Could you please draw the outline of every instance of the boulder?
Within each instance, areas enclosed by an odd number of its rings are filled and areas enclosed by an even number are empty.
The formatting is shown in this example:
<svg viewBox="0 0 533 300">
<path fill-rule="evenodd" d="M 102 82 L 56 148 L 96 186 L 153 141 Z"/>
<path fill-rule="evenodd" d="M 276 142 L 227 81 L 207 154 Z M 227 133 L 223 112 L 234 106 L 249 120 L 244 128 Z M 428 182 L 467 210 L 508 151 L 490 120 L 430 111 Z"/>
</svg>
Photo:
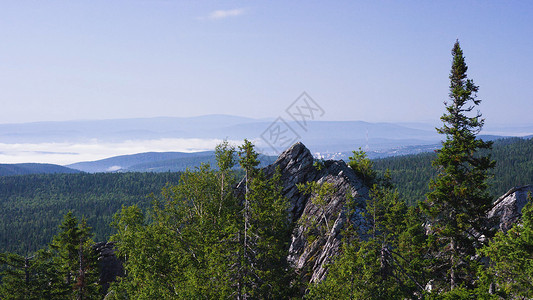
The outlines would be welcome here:
<svg viewBox="0 0 533 300">
<path fill-rule="evenodd" d="M 514 224 L 518 222 L 522 215 L 521 210 L 527 203 L 529 201 L 528 196 L 529 193 L 533 193 L 533 185 L 527 185 L 529 186 L 516 187 L 511 189 L 506 193 L 495 201 L 493 207 L 487 216 L 490 218 L 494 218 L 497 229 L 505 232 L 511 228 Z"/>
<path fill-rule="evenodd" d="M 111 282 L 115 281 L 117 276 L 124 276 L 124 270 L 122 262 L 115 254 L 115 242 L 100 242 L 93 245 L 93 249 L 97 254 L 98 265 L 100 270 L 100 276 L 99 281 L 102 287 L 103 293 L 107 293 L 107 291 Z"/>
</svg>

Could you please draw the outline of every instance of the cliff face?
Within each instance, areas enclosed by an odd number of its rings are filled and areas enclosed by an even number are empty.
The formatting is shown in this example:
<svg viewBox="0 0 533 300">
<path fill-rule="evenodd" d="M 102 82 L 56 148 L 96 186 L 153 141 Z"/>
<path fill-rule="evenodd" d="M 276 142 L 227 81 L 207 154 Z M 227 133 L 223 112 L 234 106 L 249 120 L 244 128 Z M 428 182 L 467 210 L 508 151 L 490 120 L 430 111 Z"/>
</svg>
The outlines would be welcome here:
<svg viewBox="0 0 533 300">
<path fill-rule="evenodd" d="M 303 280 L 313 282 L 321 281 L 326 273 L 325 266 L 338 251 L 341 244 L 341 232 L 346 219 L 345 204 L 349 197 L 362 204 L 368 196 L 368 189 L 349 167 L 342 161 L 325 161 L 314 166 L 312 153 L 301 143 L 296 143 L 280 155 L 275 163 L 265 168 L 265 173 L 271 176 L 278 167 L 282 174 L 283 194 L 290 200 L 292 221 L 295 226 L 291 239 L 288 259 L 292 264 Z M 298 191 L 297 184 L 304 184 L 315 180 L 319 184 L 328 183 L 333 187 L 331 195 L 326 196 L 322 205 L 316 205 L 316 194 L 306 194 Z M 352 217 L 352 221 L 363 222 L 359 211 Z M 320 229 L 317 223 L 322 222 Z"/>
<path fill-rule="evenodd" d="M 519 220 L 522 215 L 521 210 L 528 202 L 528 193 L 533 193 L 533 185 L 526 186 L 513 188 L 495 201 L 494 206 L 487 216 L 494 217 L 497 229 L 505 232 L 511 228 Z"/>
</svg>

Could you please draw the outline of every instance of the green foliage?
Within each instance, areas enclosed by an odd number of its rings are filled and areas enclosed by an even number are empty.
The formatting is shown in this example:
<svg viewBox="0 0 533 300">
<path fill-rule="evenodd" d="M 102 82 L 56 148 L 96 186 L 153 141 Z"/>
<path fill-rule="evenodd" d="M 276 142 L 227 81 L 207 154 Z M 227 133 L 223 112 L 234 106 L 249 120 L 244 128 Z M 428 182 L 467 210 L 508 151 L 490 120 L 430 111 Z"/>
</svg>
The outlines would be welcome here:
<svg viewBox="0 0 533 300">
<path fill-rule="evenodd" d="M 289 216 L 289 202 L 282 194 L 281 175 L 278 169 L 273 177 L 269 179 L 260 171 L 257 176 L 252 180 L 249 197 L 250 203 L 250 235 L 251 239 L 250 248 L 250 260 L 246 263 L 250 263 L 250 275 L 245 279 L 249 282 L 245 286 L 251 287 L 249 295 L 253 298 L 269 299 L 280 298 L 286 298 L 294 293 L 291 283 L 294 274 L 287 260 L 288 250 L 292 228 Z"/>
<path fill-rule="evenodd" d="M 466 288 L 463 286 L 459 286 L 452 290 L 445 292 L 437 294 L 431 295 L 433 296 L 429 298 L 431 299 L 446 300 L 465 300 L 484 299 L 482 298 L 477 297 L 476 293 L 474 292 L 470 289 Z"/>
<path fill-rule="evenodd" d="M 24 257 L 17 254 L 9 253 L 0 253 L 0 299 L 60 299 L 65 296 L 57 292 L 57 288 L 63 285 L 59 278 L 59 272 L 52 262 L 50 254 L 46 250 L 41 250 L 31 257 Z"/>
<path fill-rule="evenodd" d="M 239 146 L 239 163 L 242 169 L 246 171 L 248 174 L 248 172 L 252 172 L 257 166 L 260 162 L 258 159 L 258 153 L 255 151 L 254 146 L 249 140 L 245 139 L 243 145 Z"/>
<path fill-rule="evenodd" d="M 234 192 L 236 177 L 232 170 L 234 148 L 226 143 L 217 146 L 218 170 L 214 170 L 207 164 L 193 171 L 189 170 L 182 174 L 179 185 L 166 187 L 160 197 L 155 198 L 154 204 L 146 218 L 139 207 L 125 207 L 116 215 L 114 225 L 118 233 L 111 238 L 117 242 L 118 254 L 125 262 L 126 276 L 110 286 L 110 297 L 116 299 L 160 299 L 233 298 L 246 296 L 250 298 L 286 298 L 291 292 L 291 272 L 286 260 L 291 226 L 288 220 L 288 201 L 282 197 L 279 172 L 270 179 L 254 168 L 259 162 L 251 143 L 246 141 L 241 148 L 240 162 L 246 173 L 246 199 L 237 198 Z"/>
<path fill-rule="evenodd" d="M 64 286 L 61 290 L 61 294 L 73 299 L 93 299 L 99 297 L 99 286 L 97 282 L 99 274 L 96 263 L 96 254 L 91 247 L 94 243 L 90 238 L 91 234 L 85 219 L 83 219 L 79 222 L 72 212 L 68 212 L 64 217 L 63 221 L 59 227 L 59 232 L 54 238 L 50 246 L 51 251 L 54 256 L 55 263 L 63 280 Z"/>
<path fill-rule="evenodd" d="M 309 222 L 306 226 L 308 238 L 314 239 L 310 234 L 314 236 L 320 235 L 329 234 L 330 228 L 326 214 L 326 207 L 335 192 L 335 188 L 333 184 L 327 181 L 320 183 L 313 181 L 304 184 L 302 183 L 296 185 L 299 192 L 304 194 L 311 195 L 311 201 L 318 209 L 318 215 L 308 215 L 301 217 L 302 222 Z M 330 219 L 334 219 L 338 216 L 330 216 Z"/>
<path fill-rule="evenodd" d="M 521 186 L 533 183 L 533 139 L 513 138 L 506 138 L 495 141 L 491 153 L 492 158 L 498 162 L 493 170 L 494 176 L 487 179 L 487 191 L 493 200 L 502 195 L 514 186 Z M 374 167 L 378 174 L 384 174 L 385 170 L 390 170 L 392 183 L 396 186 L 401 196 L 410 205 L 415 205 L 417 202 L 425 199 L 425 194 L 429 192 L 428 179 L 436 179 L 437 171 L 431 164 L 436 157 L 436 153 L 423 153 L 423 154 L 400 156 L 374 160 Z M 486 151 L 483 150 L 479 152 L 483 155 Z"/>
<path fill-rule="evenodd" d="M 491 243 L 479 250 L 479 253 L 490 259 L 489 267 L 484 275 L 488 276 L 496 285 L 499 293 L 507 298 L 516 299 L 528 299 L 533 298 L 533 202 L 529 196 L 529 203 L 522 210 L 522 218 L 520 223 L 515 225 L 507 232 L 498 232 Z"/>
<path fill-rule="evenodd" d="M 71 210 L 77 215 L 85 215 L 89 226 L 93 228 L 95 240 L 102 241 L 107 240 L 114 232 L 110 226 L 113 215 L 124 205 L 138 204 L 142 209 L 150 206 L 150 199 L 146 197 L 152 193 L 159 193 L 168 182 L 178 182 L 180 173 L 110 173 L 88 174 L 65 174 L 31 175 L 0 177 L 0 234 L 0 251 L 14 252 L 23 255 L 28 255 L 46 246 L 57 232 L 63 216 Z"/>
<path fill-rule="evenodd" d="M 358 151 L 353 151 L 353 156 L 349 157 L 349 161 L 348 164 L 355 172 L 365 183 L 368 186 L 372 186 L 376 178 L 376 174 L 373 168 L 373 161 L 369 159 L 364 151 L 360 147 Z"/>
<path fill-rule="evenodd" d="M 320 171 L 324 169 L 325 168 L 325 164 L 324 159 L 316 159 L 313 163 L 313 165 L 317 171 Z"/>
<path fill-rule="evenodd" d="M 405 202 L 400 199 L 396 190 L 385 180 L 374 179 L 381 184 L 375 184 L 372 189 L 363 214 L 364 219 L 363 224 L 355 224 L 350 217 L 343 233 L 341 252 L 329 267 L 326 279 L 318 284 L 312 284 L 306 297 L 310 299 L 394 299 L 417 298 L 423 293 L 426 275 L 423 267 L 426 262 L 426 238 L 422 224 L 422 219 L 418 210 L 414 208 L 408 208 Z M 360 210 L 359 203 L 349 199 L 346 211 L 351 217 Z"/>
<path fill-rule="evenodd" d="M 80 221 L 69 211 L 64 217 L 57 234 L 47 250 L 41 250 L 30 257 L 23 257 L 17 254 L 7 253 L 0 254 L 0 298 L 5 299 L 98 299 L 102 297 L 98 283 L 98 271 L 96 253 L 91 249 L 92 241 L 89 237 L 91 233 L 84 220 Z"/>
<path fill-rule="evenodd" d="M 129 297 L 138 299 L 149 298 L 171 299 L 176 298 L 196 298 L 203 294 L 209 298 L 217 298 L 229 291 L 222 285 L 228 278 L 220 270 L 224 265 L 214 265 L 215 256 L 223 255 L 218 252 L 224 249 L 218 245 L 223 241 L 229 239 L 229 233 L 224 228 L 234 220 L 227 213 L 233 211 L 236 203 L 231 193 L 226 192 L 233 182 L 226 180 L 224 188 L 220 186 L 220 176 L 206 164 L 194 171 L 187 171 L 182 175 L 179 185 L 165 187 L 161 197 L 156 199 L 149 215 L 150 222 L 147 222 L 139 207 L 125 207 L 116 217 L 114 224 L 118 233 L 111 238 L 117 242 L 118 253 L 125 261 L 126 276 L 110 287 L 115 298 Z"/>
<path fill-rule="evenodd" d="M 467 67 L 464 61 L 463 53 L 457 41 L 452 50 L 453 60 L 450 78 L 450 98 L 452 102 L 446 105 L 447 112 L 441 118 L 444 124 L 436 131 L 447 136 L 441 149 L 437 151 L 437 157 L 433 163 L 438 172 L 437 178 L 430 183 L 430 191 L 427 195 L 427 200 L 421 203 L 421 207 L 428 216 L 432 232 L 435 237 L 439 254 L 439 261 L 431 266 L 438 287 L 447 291 L 455 288 L 463 284 L 468 285 L 472 284 L 475 273 L 475 262 L 472 258 L 479 246 L 478 235 L 491 236 L 490 227 L 486 216 L 491 207 L 492 200 L 487 191 L 486 181 L 489 176 L 489 172 L 496 163 L 490 159 L 490 154 L 481 155 L 479 150 L 490 149 L 492 144 L 476 138 L 477 133 L 481 130 L 484 122 L 479 112 L 473 116 L 468 116 L 475 106 L 480 104 L 480 100 L 475 98 L 478 88 L 466 75 Z"/>
</svg>

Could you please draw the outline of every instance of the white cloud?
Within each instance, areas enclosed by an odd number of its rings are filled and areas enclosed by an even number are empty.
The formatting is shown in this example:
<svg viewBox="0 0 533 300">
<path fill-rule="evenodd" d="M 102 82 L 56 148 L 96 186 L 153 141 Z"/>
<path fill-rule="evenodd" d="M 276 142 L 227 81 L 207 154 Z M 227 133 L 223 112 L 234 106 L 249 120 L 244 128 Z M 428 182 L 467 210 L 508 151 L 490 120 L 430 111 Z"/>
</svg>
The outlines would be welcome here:
<svg viewBox="0 0 533 300">
<path fill-rule="evenodd" d="M 208 15 L 207 19 L 212 20 L 217 20 L 224 19 L 226 18 L 239 16 L 244 14 L 246 10 L 242 8 L 237 8 L 239 9 L 221 10 L 217 10 L 212 12 Z"/>
<path fill-rule="evenodd" d="M 50 163 L 64 165 L 77 162 L 97 160 L 114 156 L 147 152 L 194 152 L 210 150 L 214 150 L 215 146 L 223 141 L 222 139 L 174 138 L 168 138 L 164 139 L 142 140 L 132 140 L 115 143 L 103 143 L 95 140 L 85 143 L 43 143 L 33 144 L 29 143 L 11 144 L 0 143 L 0 163 L 25 163 L 29 162 Z M 241 144 L 243 141 L 232 140 L 228 141 L 233 144 Z"/>
<path fill-rule="evenodd" d="M 113 167 L 109 167 L 107 170 L 107 172 L 114 172 L 122 169 L 122 167 L 120 166 L 111 166 Z"/>
</svg>

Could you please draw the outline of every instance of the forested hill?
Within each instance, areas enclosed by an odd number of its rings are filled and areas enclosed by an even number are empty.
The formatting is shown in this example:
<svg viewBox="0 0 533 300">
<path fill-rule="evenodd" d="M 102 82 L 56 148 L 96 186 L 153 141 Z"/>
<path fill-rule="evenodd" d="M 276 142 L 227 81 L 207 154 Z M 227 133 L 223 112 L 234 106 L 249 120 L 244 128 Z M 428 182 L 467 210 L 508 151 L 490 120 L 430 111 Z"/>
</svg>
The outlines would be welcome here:
<svg viewBox="0 0 533 300">
<path fill-rule="evenodd" d="M 187 153 L 183 152 L 150 152 L 117 156 L 95 161 L 82 162 L 69 165 L 67 167 L 90 173 L 105 172 L 179 172 L 198 167 L 206 163 L 216 167 L 215 152 L 213 151 Z M 263 167 L 275 161 L 276 157 L 263 155 L 260 155 L 259 158 Z"/>
<path fill-rule="evenodd" d="M 29 163 L 21 163 L 19 164 L 0 164 L 0 176 L 20 175 L 37 174 L 43 174 L 66 173 L 78 173 L 81 171 L 58 165 L 51 164 Z"/>
<path fill-rule="evenodd" d="M 140 204 L 141 207 L 146 207 L 151 203 L 147 196 L 152 193 L 158 194 L 167 182 L 175 184 L 179 181 L 180 173 L 146 173 L 48 174 L 0 177 L 0 251 L 9 251 L 23 254 L 29 253 L 46 245 L 55 233 L 63 215 L 71 209 L 79 217 L 86 216 L 97 240 L 106 240 L 111 233 L 110 223 L 113 215 L 124 205 Z M 496 141 L 492 150 L 493 159 L 497 161 L 494 171 L 495 176 L 489 181 L 489 191 L 495 198 L 503 194 L 512 187 L 533 183 L 533 139 L 509 138 Z M 423 198 L 428 189 L 428 181 L 437 174 L 431 164 L 435 156 L 434 152 L 421 154 L 379 159 L 374 161 L 374 168 L 380 172 L 390 169 L 393 181 L 404 199 L 411 204 Z"/>
<path fill-rule="evenodd" d="M 507 138 L 494 141 L 492 155 L 492 159 L 496 161 L 496 166 L 494 169 L 494 176 L 488 181 L 489 187 L 488 191 L 492 195 L 494 199 L 508 191 L 512 187 L 533 184 L 533 139 L 513 138 Z M 436 169 L 431 165 L 436 156 L 436 153 L 424 153 L 422 154 L 392 157 L 374 160 L 374 168 L 379 172 L 384 173 L 386 169 L 390 169 L 393 182 L 398 189 L 401 195 L 408 203 L 413 204 L 417 201 L 424 199 L 425 195 L 429 190 L 428 185 L 430 179 L 436 177 Z"/>
<path fill-rule="evenodd" d="M 0 252 L 5 251 L 16 252 L 22 254 L 30 253 L 47 245 L 55 234 L 64 215 L 70 210 L 80 217 L 85 216 L 95 235 L 95 240 L 107 240 L 112 230 L 110 226 L 113 216 L 123 205 L 127 206 L 137 204 L 141 207 L 145 208 L 151 204 L 148 197 L 151 193 L 158 194 L 167 183 L 177 184 L 181 173 L 170 173 L 141 173 L 57 174 L 14 176 L 0 177 Z"/>
</svg>

